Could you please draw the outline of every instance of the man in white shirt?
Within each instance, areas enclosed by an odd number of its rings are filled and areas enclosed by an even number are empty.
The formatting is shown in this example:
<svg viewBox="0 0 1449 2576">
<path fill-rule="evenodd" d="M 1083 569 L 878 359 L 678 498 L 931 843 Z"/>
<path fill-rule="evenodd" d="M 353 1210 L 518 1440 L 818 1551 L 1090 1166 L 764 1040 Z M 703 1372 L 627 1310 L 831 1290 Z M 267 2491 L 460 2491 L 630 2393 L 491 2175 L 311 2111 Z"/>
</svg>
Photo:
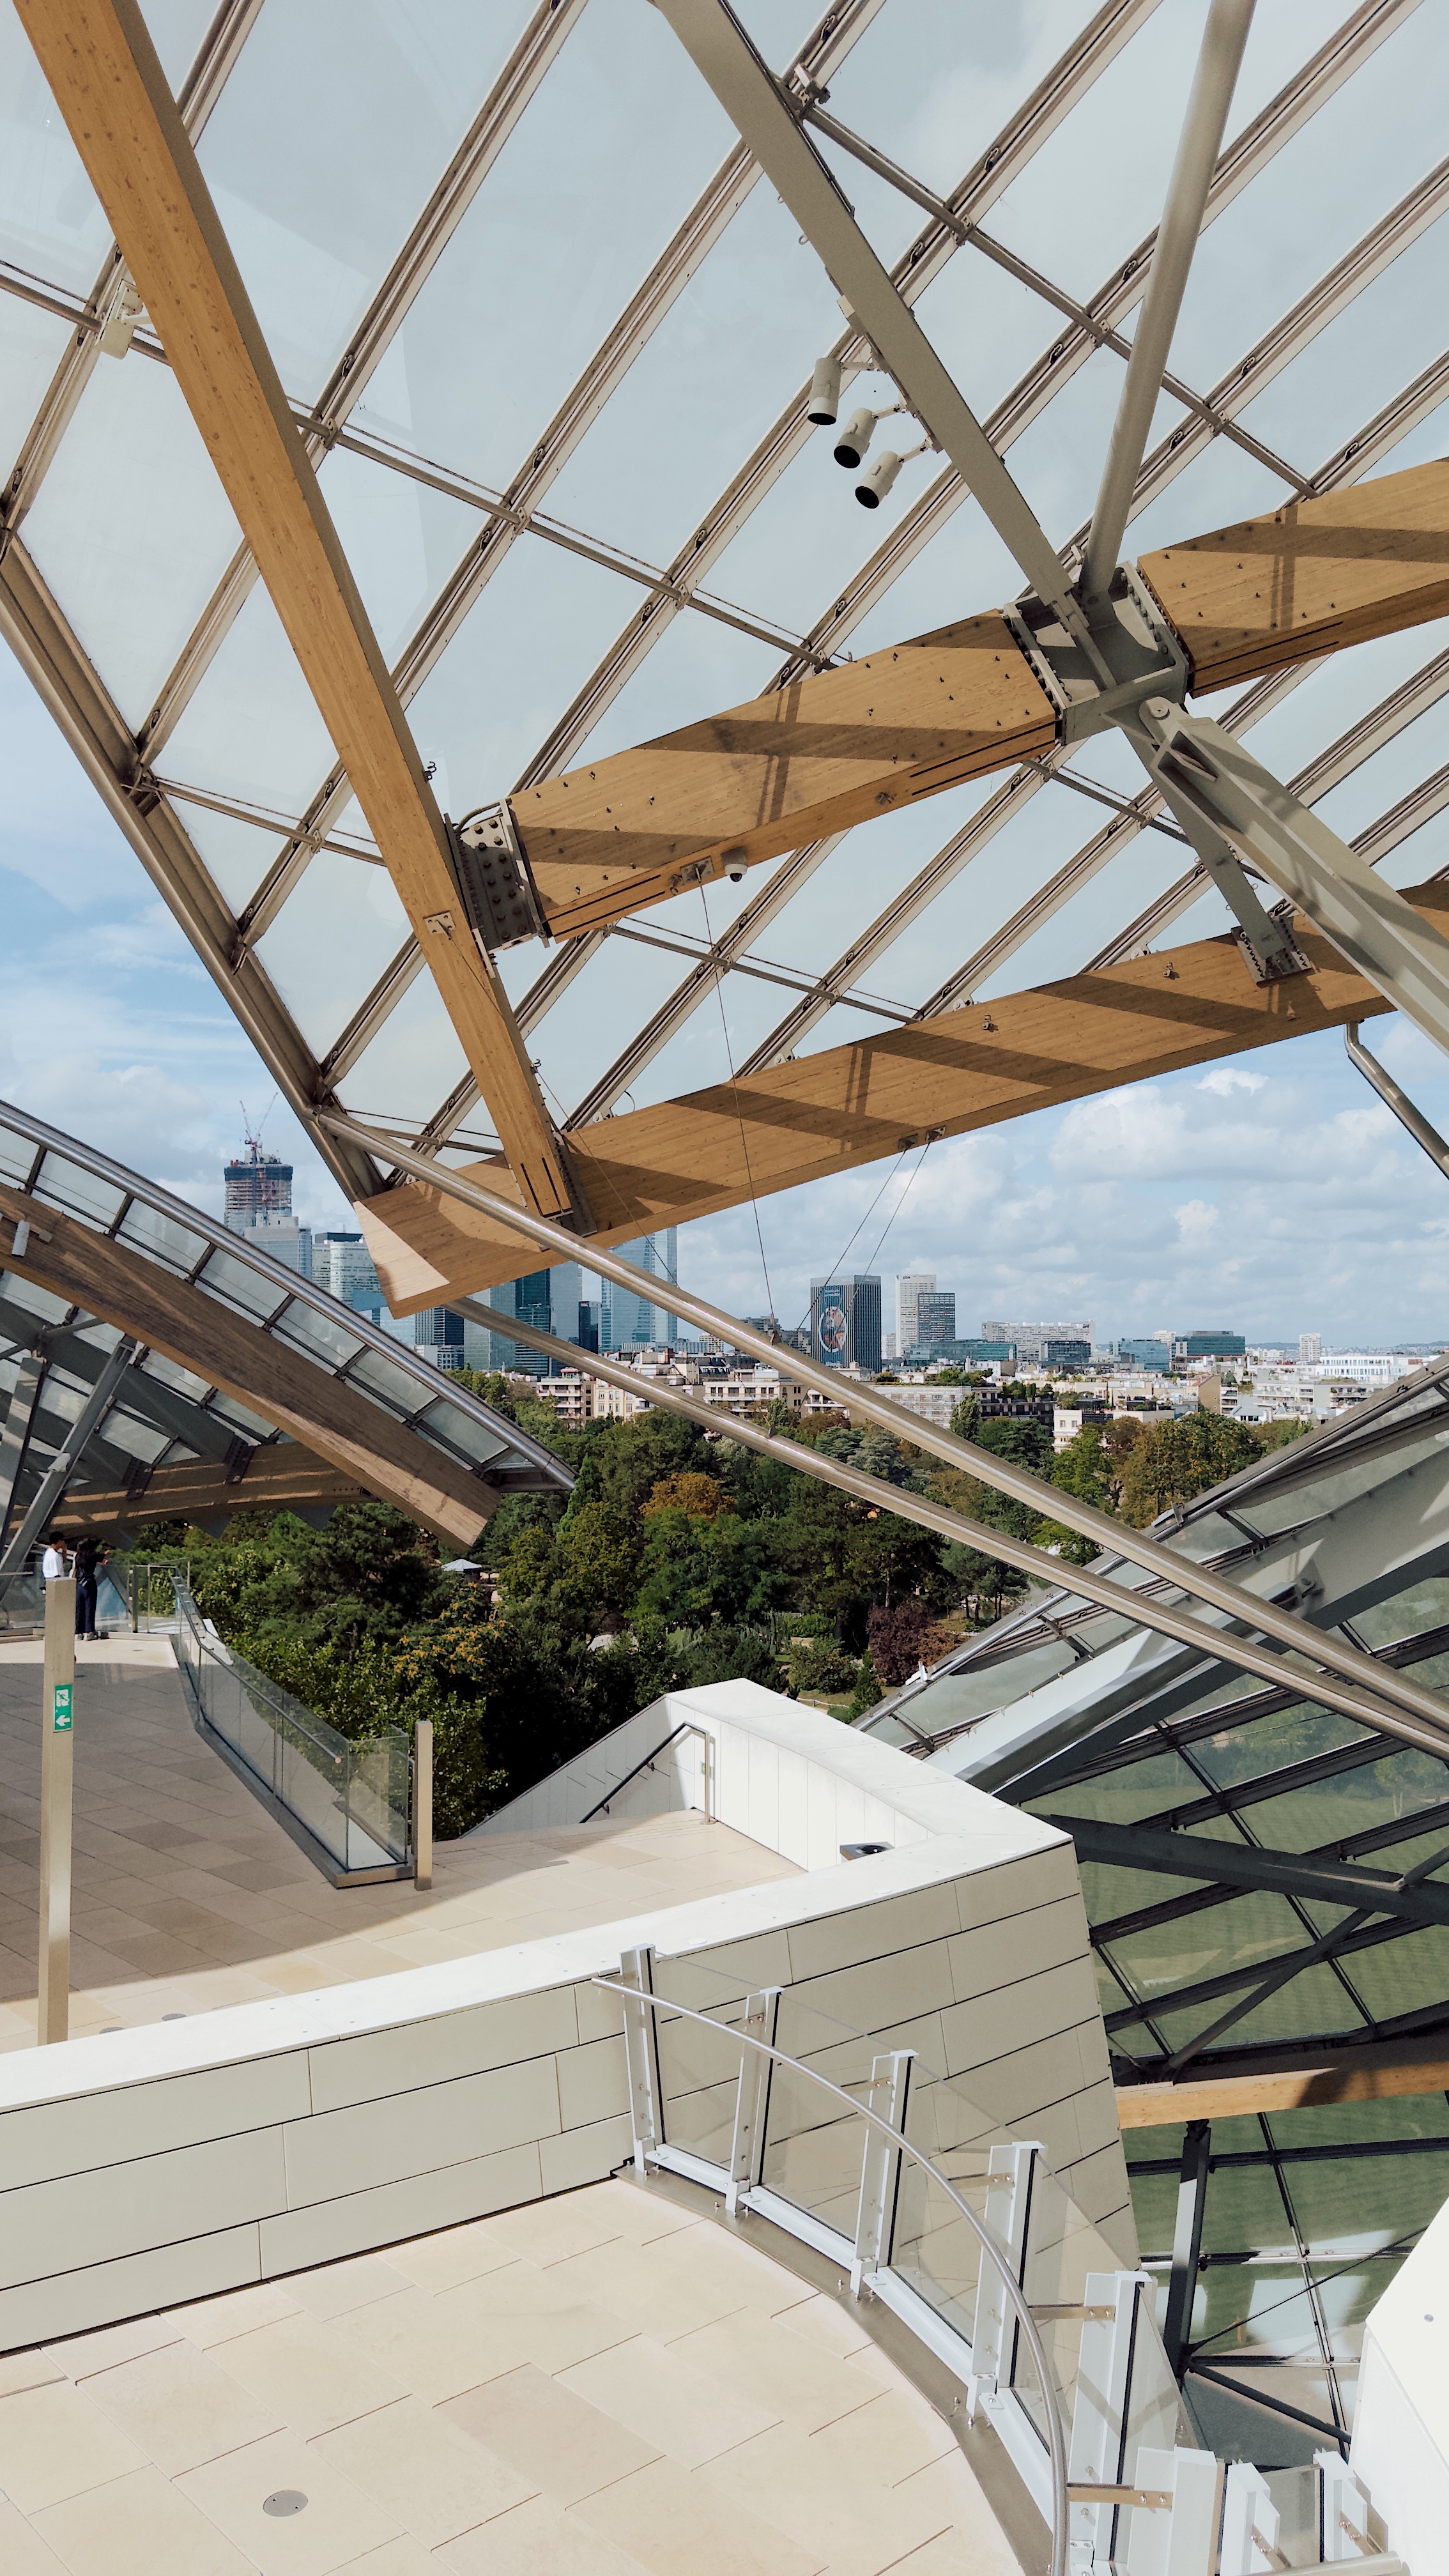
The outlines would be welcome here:
<svg viewBox="0 0 1449 2576">
<path fill-rule="evenodd" d="M 43 1558 L 42 1572 L 45 1582 L 65 1579 L 69 1571 L 63 1539 L 52 1534 L 46 1545 Z"/>
</svg>

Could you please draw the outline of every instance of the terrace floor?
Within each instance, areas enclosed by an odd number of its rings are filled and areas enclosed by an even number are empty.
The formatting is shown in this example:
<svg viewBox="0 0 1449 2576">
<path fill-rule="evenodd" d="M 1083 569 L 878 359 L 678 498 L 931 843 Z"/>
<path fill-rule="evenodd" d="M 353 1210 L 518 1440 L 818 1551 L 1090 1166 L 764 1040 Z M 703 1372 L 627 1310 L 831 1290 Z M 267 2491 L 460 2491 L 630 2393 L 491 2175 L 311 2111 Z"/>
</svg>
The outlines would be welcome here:
<svg viewBox="0 0 1449 2576">
<path fill-rule="evenodd" d="M 168 1639 L 124 1635 L 78 1651 L 76 1687 L 71 2036 L 382 1976 L 795 1874 L 795 1865 L 728 1827 L 693 1813 L 436 1844 L 433 1888 L 421 1893 L 408 1882 L 333 1889 L 194 1726 Z M 34 2044 L 36 2013 L 41 1640 L 0 1643 L 0 2051 Z"/>
<path fill-rule="evenodd" d="M 748 2244 L 654 2191 L 616 2180 L 321 2269 L 0 2359 L 0 2563 L 15 2576 L 325 2576 L 720 2576 L 1018 2576 L 1019 2565 L 949 2427 L 844 2308 Z"/>
</svg>

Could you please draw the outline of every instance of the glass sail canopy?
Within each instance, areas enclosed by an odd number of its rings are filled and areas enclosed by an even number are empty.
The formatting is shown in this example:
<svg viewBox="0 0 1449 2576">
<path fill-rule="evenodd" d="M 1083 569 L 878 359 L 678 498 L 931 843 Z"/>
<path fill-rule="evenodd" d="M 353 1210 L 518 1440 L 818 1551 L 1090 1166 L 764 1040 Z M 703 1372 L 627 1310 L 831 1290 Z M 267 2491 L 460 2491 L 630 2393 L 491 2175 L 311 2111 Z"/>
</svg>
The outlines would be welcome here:
<svg viewBox="0 0 1449 2576">
<path fill-rule="evenodd" d="M 453 813 L 777 684 L 1013 596 L 1020 580 L 977 504 L 938 455 L 909 461 L 882 510 L 867 518 L 803 411 L 813 360 L 848 335 L 825 272 L 659 15 L 640 0 L 433 8 L 153 0 L 146 16 L 440 802 Z M 325 1101 L 456 1151 L 493 1142 L 458 1042 L 149 321 L 100 343 L 119 289 L 106 223 L 8 0 L 0 14 L 0 479 L 5 489 L 0 618 L 201 954 L 259 1043 L 301 1115 Z M 1143 809 L 1126 746 L 1107 735 L 1057 759 L 973 784 L 559 948 L 508 951 L 502 969 L 555 1116 L 592 1119 L 1087 966 L 1228 925 L 1171 823 Z M 1083 534 L 1205 14 L 1198 1 L 968 11 L 941 0 L 847 0 L 824 15 L 756 4 L 744 20 L 780 71 L 801 60 L 852 126 L 949 209 L 936 218 L 816 135 L 865 227 L 1059 546 Z M 1258 11 L 1133 513 L 1131 551 L 1437 453 L 1449 355 L 1441 346 L 1449 187 L 1437 112 L 1449 43 L 1442 12 L 1404 0 Z M 1212 706 L 1399 885 L 1443 865 L 1449 639 L 1434 625 L 1348 651 Z M 889 403 L 886 379 L 855 372 L 855 397 Z"/>
<path fill-rule="evenodd" d="M 1282 2371 L 1303 2381 L 1295 2401 L 1331 2430 L 1350 2419 L 1358 2324 L 1449 2190 L 1449 2099 L 1432 2081 L 1449 2063 L 1449 1761 L 1214 1663 L 1072 1597 L 1068 1579 L 967 1644 L 864 1720 L 867 1731 L 1062 1825 L 1076 1841 L 1117 2085 L 1293 2074 L 1361 2051 L 1360 2098 L 1214 2117 L 1194 2352 L 1207 2370 L 1283 2396 Z M 1167 1547 L 1222 1570 L 1437 1689 L 1449 1682 L 1449 1362 L 1410 1379 L 1153 1525 Z M 1142 2247 L 1165 2271 L 1173 2240 L 1184 2132 L 1182 2119 L 1126 2136 Z"/>
</svg>

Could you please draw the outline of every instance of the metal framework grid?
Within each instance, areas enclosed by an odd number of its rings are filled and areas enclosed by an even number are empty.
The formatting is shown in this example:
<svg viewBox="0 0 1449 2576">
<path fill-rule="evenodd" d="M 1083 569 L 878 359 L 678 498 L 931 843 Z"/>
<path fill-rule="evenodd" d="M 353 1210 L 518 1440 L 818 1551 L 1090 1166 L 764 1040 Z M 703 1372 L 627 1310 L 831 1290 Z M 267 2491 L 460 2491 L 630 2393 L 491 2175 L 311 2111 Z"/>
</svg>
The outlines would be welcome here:
<svg viewBox="0 0 1449 2576">
<path fill-rule="evenodd" d="M 780 684 L 843 659 L 900 582 L 932 575 L 975 507 L 957 471 L 926 469 L 874 552 L 851 567 L 851 520 L 840 508 L 818 556 L 818 611 L 793 626 L 750 600 L 752 522 L 776 528 L 814 466 L 800 383 L 709 502 L 678 512 L 648 559 L 567 495 L 609 426 L 635 365 L 724 260 L 763 174 L 737 142 L 670 225 L 665 191 L 638 227 L 654 254 L 563 393 L 531 423 L 515 470 L 493 482 L 369 402 L 423 307 L 460 329 L 494 200 L 558 183 L 541 121 L 602 13 L 582 0 L 540 0 L 447 126 L 430 179 L 368 270 L 312 379 L 296 365 L 287 389 L 314 462 L 363 472 L 379 508 L 438 509 L 437 527 L 469 531 L 388 646 L 396 698 L 442 738 L 439 690 L 493 615 L 505 641 L 518 587 L 489 587 L 518 556 L 579 568 L 564 607 L 629 597 L 616 634 L 515 770 L 518 787 L 555 775 L 606 733 L 616 700 L 645 703 L 656 647 L 685 630 L 770 654 L 749 685 Z M 52 328 L 49 387 L 0 460 L 0 626 L 143 865 L 349 1196 L 377 1187 L 381 1163 L 324 1118 L 336 1108 L 432 1151 L 492 1144 L 415 939 L 356 944 L 319 1003 L 308 988 L 317 935 L 308 878 L 325 861 L 336 916 L 364 915 L 380 866 L 336 761 L 266 756 L 284 691 L 256 696 L 252 776 L 205 756 L 257 583 L 246 549 L 222 551 L 206 596 L 183 613 L 174 581 L 143 709 L 57 531 L 46 498 L 103 406 L 125 426 L 167 360 L 110 247 L 81 280 L 68 257 L 85 224 L 25 227 L 12 207 L 0 283 L 17 334 Z M 859 869 L 842 904 L 809 912 L 810 883 L 841 847 L 823 839 L 777 861 L 721 926 L 688 897 L 562 946 L 512 996 L 552 1105 L 570 1123 L 599 1119 L 678 1066 L 715 1063 L 698 1013 L 719 994 L 735 1023 L 740 1074 L 854 1030 L 924 1020 L 1024 977 L 1033 960 L 1097 966 L 1147 950 L 1187 918 L 1210 930 L 1229 918 L 1170 815 L 1156 786 L 1124 788 L 1088 747 L 1030 763 L 959 810 L 943 843 L 877 902 Z M 1019 250 L 1021 204 L 1054 143 L 1111 131 L 1115 78 L 1159 35 L 1158 0 L 1108 0 L 1037 73 L 955 185 L 907 184 L 926 220 L 890 259 L 890 274 L 910 307 L 963 267 L 1013 299 L 1024 335 L 1038 306 L 1048 333 L 984 415 L 995 450 L 1075 421 L 1070 390 L 1091 368 L 1122 367 L 1153 267 L 1157 233 L 1124 232 L 1096 291 L 1078 292 Z M 1230 453 L 1254 505 L 1330 491 L 1420 454 L 1449 388 L 1449 349 L 1400 377 L 1365 362 L 1363 419 L 1322 459 L 1284 454 L 1252 407 L 1368 299 L 1449 208 L 1449 163 L 1364 205 L 1315 262 L 1284 263 L 1299 291 L 1205 387 L 1167 378 L 1168 426 L 1134 478 L 1130 521 L 1173 496 L 1183 524 L 1223 515 L 1211 475 Z M 1292 788 L 1310 806 L 1377 760 L 1373 816 L 1351 845 L 1370 867 L 1396 855 L 1449 804 L 1433 715 L 1449 693 L 1449 652 L 1349 655 L 1357 690 L 1323 695 Z M 1272 81 L 1217 155 L 1202 222 L 1263 202 L 1266 241 L 1282 212 L 1265 183 L 1343 99 L 1378 98 L 1426 27 L 1417 0 L 1363 0 Z M 841 0 L 798 45 L 791 78 L 813 97 L 819 149 L 851 188 L 862 166 L 901 185 L 888 151 L 902 0 Z M 1123 2050 L 1162 2053 L 1171 2014 L 1224 2014 L 1255 1988 L 1247 1965 L 1156 1990 L 1135 1981 L 1126 1945 L 1245 1904 L 1243 1893 L 1213 1886 L 1100 1915 L 1097 1936 Z M 1134 1808 L 1134 1828 L 1174 1836 L 1206 1824 L 1253 1842 L 1252 1814 L 1270 1793 L 1311 1795 L 1357 1766 L 1339 1746 L 1226 1787 L 1206 1769 L 1202 1742 L 1271 1713 L 1163 1720 L 1197 1795 Z M 1361 1972 L 1441 1919 L 1404 1911 L 1325 1938 L 1322 1888 L 1285 1893 L 1309 1968 L 1364 2034 L 1436 2022 L 1441 2004 L 1375 2016 Z M 247 113 L 248 78 L 275 22 L 261 0 L 224 0 L 176 90 L 194 143 Z M 1020 833 L 1029 808 L 1063 819 L 1078 799 L 1110 809 L 1089 838 L 1051 861 Z M 1222 720 L 1238 740 L 1315 679 L 1314 665 L 1241 692 Z M 1436 1683 L 1448 1619 L 1391 1648 Z M 1020 1642 L 1080 1644 L 1078 1613 L 1049 1607 Z M 505 777 L 474 774 L 457 727 L 455 803 L 502 792 Z M 872 370 L 872 351 L 849 321 L 834 343 L 845 384 Z M 1122 863 L 1146 834 L 1171 872 L 1153 887 Z M 965 881 L 970 953 L 938 972 Z M 909 939 L 940 905 L 931 990 Z M 138 586 L 159 530 L 154 513 L 121 568 Z M 1354 1864 L 1381 1846 L 1352 1834 L 1313 1856 Z M 1056 1813 L 1094 1776 L 1067 1766 L 1051 1784 Z M 276 170 L 258 167 L 254 199 L 281 220 Z M 1163 1755 L 1156 1725 L 1149 1752 L 1112 1753 L 1112 1777 Z M 1402 870 L 1423 880 L 1449 868 L 1420 844 Z M 1285 2158 L 1270 2123 L 1261 2148 L 1286 2199 Z M 755 1006 L 775 988 L 789 1005 L 767 1026 Z M 1314 2252 L 1295 2220 L 1289 2230 L 1300 2269 Z M 1088 533 L 1082 525 L 1061 552 L 1074 571 Z M 1430 1759 L 1374 1749 L 1379 1768 Z M 618 995 L 638 1000 L 621 1038 Z"/>
</svg>

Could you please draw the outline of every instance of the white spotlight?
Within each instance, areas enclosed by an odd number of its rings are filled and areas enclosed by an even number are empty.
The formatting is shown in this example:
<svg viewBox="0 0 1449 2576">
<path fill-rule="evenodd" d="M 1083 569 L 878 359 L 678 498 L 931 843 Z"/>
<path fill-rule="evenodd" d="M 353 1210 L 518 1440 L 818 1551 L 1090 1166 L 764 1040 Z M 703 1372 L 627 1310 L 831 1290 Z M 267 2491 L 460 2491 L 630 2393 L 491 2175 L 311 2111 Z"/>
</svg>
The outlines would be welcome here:
<svg viewBox="0 0 1449 2576">
<path fill-rule="evenodd" d="M 852 414 L 841 432 L 834 449 L 835 462 L 848 469 L 854 469 L 862 463 L 870 443 L 878 415 L 868 407 L 860 407 Z"/>
<path fill-rule="evenodd" d="M 807 418 L 814 425 L 832 425 L 837 420 L 840 394 L 841 366 L 837 359 L 827 356 L 815 365 L 807 408 Z"/>
<path fill-rule="evenodd" d="M 892 488 L 900 470 L 903 460 L 902 456 L 894 451 L 887 450 L 880 453 L 855 486 L 855 497 L 860 504 L 869 509 L 876 509 Z"/>
</svg>

